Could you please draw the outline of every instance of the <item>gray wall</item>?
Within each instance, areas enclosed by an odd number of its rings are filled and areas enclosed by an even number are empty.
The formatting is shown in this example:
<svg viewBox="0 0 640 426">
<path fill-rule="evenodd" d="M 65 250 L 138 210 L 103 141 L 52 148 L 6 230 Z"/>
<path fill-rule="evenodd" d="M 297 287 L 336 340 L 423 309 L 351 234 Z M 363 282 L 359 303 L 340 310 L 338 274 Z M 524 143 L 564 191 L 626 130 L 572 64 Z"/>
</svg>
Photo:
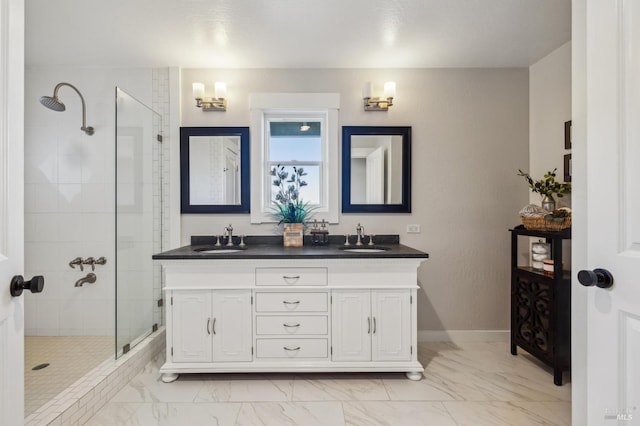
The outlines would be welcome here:
<svg viewBox="0 0 640 426">
<path fill-rule="evenodd" d="M 249 126 L 249 94 L 257 92 L 332 92 L 341 94 L 340 125 L 412 125 L 412 213 L 395 215 L 359 214 L 341 215 L 339 224 L 331 226 L 330 231 L 335 234 L 354 233 L 358 222 L 364 224 L 367 234 L 399 233 L 402 243 L 429 252 L 430 258 L 419 268 L 418 330 L 505 330 L 509 328 L 509 228 L 520 223 L 517 213 L 528 201 L 528 193 L 516 171 L 529 166 L 529 70 L 525 69 L 418 69 L 396 70 L 342 69 L 247 69 L 241 70 L 183 69 L 181 76 L 181 126 Z M 250 225 L 249 215 L 182 215 L 182 244 L 188 244 L 190 235 L 219 234 L 230 221 L 238 234 L 272 234 L 273 225 Z M 212 91 L 214 81 L 226 81 L 228 88 L 228 111 L 224 113 L 203 112 L 195 107 L 191 87 L 194 81 L 203 82 Z M 397 81 L 396 103 L 387 113 L 363 111 L 361 93 L 363 82 L 372 81 L 379 87 L 387 80 Z M 421 224 L 421 234 L 406 234 L 406 224 Z"/>
</svg>

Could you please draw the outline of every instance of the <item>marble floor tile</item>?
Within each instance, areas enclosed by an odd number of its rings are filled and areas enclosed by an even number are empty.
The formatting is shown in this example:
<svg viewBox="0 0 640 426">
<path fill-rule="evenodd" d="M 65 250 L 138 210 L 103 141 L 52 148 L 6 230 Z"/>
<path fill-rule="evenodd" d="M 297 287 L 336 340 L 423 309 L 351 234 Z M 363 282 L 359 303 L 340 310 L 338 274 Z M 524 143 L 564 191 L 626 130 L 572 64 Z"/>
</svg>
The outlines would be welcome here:
<svg viewBox="0 0 640 426">
<path fill-rule="evenodd" d="M 162 424 L 182 426 L 180 425 L 199 426 L 235 426 L 242 404 L 240 403 L 199 403 L 195 404 L 189 403 L 168 403 L 166 423 Z"/>
<path fill-rule="evenodd" d="M 255 426 L 259 425 L 272 426 L 298 425 L 311 426 L 340 426 L 345 424 L 342 408 L 342 403 L 338 402 L 282 402 L 278 403 L 243 403 L 237 418 L 237 425 Z"/>
<path fill-rule="evenodd" d="M 456 426 L 456 423 L 441 402 L 411 402 L 389 401 L 368 402 L 343 402 L 343 408 L 345 421 L 345 425 L 362 426 L 384 425 L 387 426 L 416 426 L 420 425 L 437 426 Z"/>
<path fill-rule="evenodd" d="M 446 426 L 451 425 L 571 425 L 571 383 L 555 387 L 550 369 L 523 351 L 517 356 L 510 355 L 508 344 L 488 342 L 465 343 L 420 343 L 419 358 L 429 361 L 422 381 L 410 381 L 402 373 L 216 374 L 183 374 L 177 381 L 167 384 L 161 382 L 158 370 L 164 361 L 163 356 L 151 361 L 135 378 L 89 421 L 89 425 L 304 425 L 397 425 L 401 426 L 422 425 Z"/>
<path fill-rule="evenodd" d="M 195 398 L 195 402 L 251 402 L 249 401 L 262 402 L 292 401 L 294 376 L 290 375 L 268 374 L 234 374 L 232 375 L 206 375 L 202 386 Z"/>
<path fill-rule="evenodd" d="M 457 402 L 443 402 L 444 406 L 455 420 L 458 426 L 539 426 L 543 425 L 552 426 L 561 426 L 570 425 L 571 404 L 566 402 L 556 403 L 536 403 L 522 402 L 516 403 L 495 401 L 491 402 L 477 402 L 459 401 Z"/>
<path fill-rule="evenodd" d="M 118 403 L 110 402 L 100 409 L 85 425 L 92 426 L 115 426 L 144 425 L 153 425 L 166 424 L 168 412 L 168 407 L 167 403 Z"/>
<path fill-rule="evenodd" d="M 360 375 L 347 374 L 343 375 L 299 375 L 294 382 L 293 397 L 293 401 L 312 401 L 335 400 L 341 401 L 360 400 L 389 400 L 389 396 L 382 379 L 371 377 L 374 375 Z M 405 376 L 404 381 L 408 381 Z"/>
<path fill-rule="evenodd" d="M 181 375 L 178 380 L 172 383 L 165 383 L 161 381 L 160 376 L 156 370 L 145 367 L 146 371 L 136 376 L 121 390 L 114 397 L 111 402 L 194 402 L 199 392 L 204 385 L 203 381 L 198 379 L 197 376 Z"/>
<path fill-rule="evenodd" d="M 390 378 L 383 381 L 391 400 L 408 401 L 440 401 L 464 399 L 453 390 L 432 379 L 430 375 L 424 375 L 422 380 L 418 381 L 407 380 L 406 378 Z"/>
</svg>

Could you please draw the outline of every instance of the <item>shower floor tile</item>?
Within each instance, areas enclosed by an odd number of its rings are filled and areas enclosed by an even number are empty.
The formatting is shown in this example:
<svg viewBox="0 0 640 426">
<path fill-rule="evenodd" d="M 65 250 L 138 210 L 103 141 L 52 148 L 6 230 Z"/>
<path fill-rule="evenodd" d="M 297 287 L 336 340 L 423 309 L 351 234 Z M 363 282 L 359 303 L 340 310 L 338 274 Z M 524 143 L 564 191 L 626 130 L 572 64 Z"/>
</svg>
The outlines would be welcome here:
<svg viewBox="0 0 640 426">
<path fill-rule="evenodd" d="M 114 336 L 25 336 L 25 418 L 51 399 L 108 358 L 115 356 Z M 39 370 L 31 370 L 35 367 L 46 363 L 50 365 Z"/>
</svg>

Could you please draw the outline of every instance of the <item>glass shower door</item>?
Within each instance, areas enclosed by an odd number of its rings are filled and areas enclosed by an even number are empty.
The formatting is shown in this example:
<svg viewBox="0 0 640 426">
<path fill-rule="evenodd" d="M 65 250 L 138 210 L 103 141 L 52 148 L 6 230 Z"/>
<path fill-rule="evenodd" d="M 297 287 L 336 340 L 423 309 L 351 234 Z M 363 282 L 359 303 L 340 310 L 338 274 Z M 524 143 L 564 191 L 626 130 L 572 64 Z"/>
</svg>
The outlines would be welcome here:
<svg viewBox="0 0 640 426">
<path fill-rule="evenodd" d="M 116 87 L 116 358 L 125 353 L 152 332 L 161 323 L 157 308 L 160 297 L 160 267 L 152 262 L 152 254 L 162 251 L 162 209 L 161 174 L 162 160 L 161 137 L 162 119 L 160 115 L 122 90 Z"/>
</svg>

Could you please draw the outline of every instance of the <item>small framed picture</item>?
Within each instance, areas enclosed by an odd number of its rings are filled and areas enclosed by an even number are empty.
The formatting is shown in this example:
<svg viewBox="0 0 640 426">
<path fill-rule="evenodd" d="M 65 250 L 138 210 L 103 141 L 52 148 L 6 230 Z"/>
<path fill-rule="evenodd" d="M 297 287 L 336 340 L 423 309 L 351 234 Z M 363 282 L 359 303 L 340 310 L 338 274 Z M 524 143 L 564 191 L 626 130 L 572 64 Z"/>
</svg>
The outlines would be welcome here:
<svg viewBox="0 0 640 426">
<path fill-rule="evenodd" d="M 564 148 L 567 149 L 571 149 L 572 147 L 571 124 L 571 119 L 570 121 L 566 121 L 564 124 Z"/>
<path fill-rule="evenodd" d="M 572 169 L 572 154 L 565 154 L 564 157 L 564 181 L 567 182 L 571 182 L 571 178 L 572 172 L 571 167 Z"/>
</svg>

